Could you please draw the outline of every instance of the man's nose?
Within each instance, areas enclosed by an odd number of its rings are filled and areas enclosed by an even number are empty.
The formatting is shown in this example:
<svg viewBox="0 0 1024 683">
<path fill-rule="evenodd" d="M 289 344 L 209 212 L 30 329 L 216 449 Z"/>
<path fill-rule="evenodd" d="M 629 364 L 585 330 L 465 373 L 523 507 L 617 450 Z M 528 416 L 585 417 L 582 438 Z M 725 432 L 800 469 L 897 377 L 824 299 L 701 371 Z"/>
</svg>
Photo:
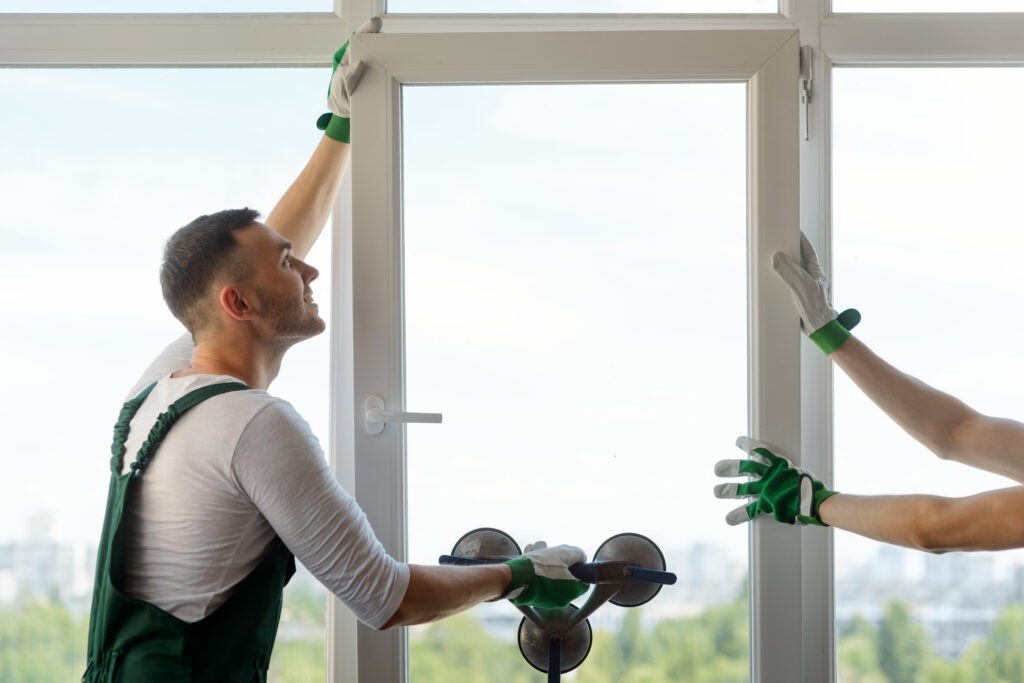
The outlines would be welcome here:
<svg viewBox="0 0 1024 683">
<path fill-rule="evenodd" d="M 319 275 L 318 269 L 303 261 L 299 260 L 302 268 L 304 282 L 308 283 L 316 279 Z"/>
</svg>

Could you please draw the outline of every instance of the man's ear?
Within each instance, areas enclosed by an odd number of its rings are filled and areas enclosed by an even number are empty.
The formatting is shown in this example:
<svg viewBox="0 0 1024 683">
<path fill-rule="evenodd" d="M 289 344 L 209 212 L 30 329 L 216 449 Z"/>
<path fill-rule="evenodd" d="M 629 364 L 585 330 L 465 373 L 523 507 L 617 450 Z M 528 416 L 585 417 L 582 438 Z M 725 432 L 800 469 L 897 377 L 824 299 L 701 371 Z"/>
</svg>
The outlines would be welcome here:
<svg viewBox="0 0 1024 683">
<path fill-rule="evenodd" d="M 248 320 L 254 317 L 255 312 L 251 304 L 248 294 L 244 293 L 237 285 L 226 285 L 220 290 L 219 299 L 219 303 L 221 308 L 226 314 L 235 319 L 241 321 Z"/>
</svg>

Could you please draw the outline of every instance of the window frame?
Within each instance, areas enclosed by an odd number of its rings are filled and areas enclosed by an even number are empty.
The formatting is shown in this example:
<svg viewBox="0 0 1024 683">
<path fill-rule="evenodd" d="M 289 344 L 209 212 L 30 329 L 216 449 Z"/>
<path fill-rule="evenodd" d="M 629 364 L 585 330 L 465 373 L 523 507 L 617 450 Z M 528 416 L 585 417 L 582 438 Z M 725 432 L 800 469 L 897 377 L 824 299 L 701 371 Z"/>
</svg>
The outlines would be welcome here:
<svg viewBox="0 0 1024 683">
<path fill-rule="evenodd" d="M 385 15 L 388 33 L 425 34 L 469 32 L 504 34 L 547 31 L 579 32 L 696 31 L 731 30 L 741 32 L 798 30 L 800 43 L 809 47 L 812 81 L 806 121 L 809 139 L 799 141 L 799 225 L 820 248 L 824 269 L 831 274 L 831 71 L 834 66 L 1024 66 L 1024 13 L 886 14 L 835 14 L 828 0 L 781 0 L 778 15 Z M 369 17 L 383 12 L 383 0 L 335 0 L 334 12 L 246 14 L 0 14 L 0 67 L 161 66 L 325 66 L 340 40 Z M 752 680 L 835 680 L 832 531 L 809 530 L 798 535 L 796 575 L 778 575 L 779 566 L 752 554 Z M 337 477 L 349 490 L 359 491 L 356 459 L 357 405 L 354 378 L 352 216 L 346 211 L 335 211 L 332 267 L 336 282 L 332 298 L 331 425 L 329 456 Z M 798 454 L 803 443 L 803 464 L 832 482 L 832 367 L 809 343 L 796 341 L 795 331 L 781 353 L 799 353 L 799 364 L 778 379 L 790 395 L 799 384 L 799 414 L 775 425 L 775 416 L 752 411 L 754 432 Z M 354 618 L 335 600 L 329 601 L 328 678 L 332 681 L 357 681 L 357 641 L 379 635 L 357 630 Z M 751 317 L 752 335 L 765 325 L 795 326 L 792 311 L 780 304 L 781 295 L 755 257 L 750 265 L 755 285 L 750 304 L 755 313 L 766 295 L 784 318 L 774 323 Z M 753 524 L 754 549 L 770 541 L 793 545 L 794 535 L 777 525 Z M 790 664 L 784 673 L 770 667 L 766 652 L 773 649 Z M 770 389 L 762 379 L 750 401 L 764 403 Z M 338 207 L 352 206 L 351 172 Z M 751 360 L 751 377 L 764 373 L 764 355 Z M 799 643 L 785 643 L 780 634 L 803 633 Z M 354 150 L 354 171 L 363 167 L 358 145 Z M 764 618 L 783 613 L 785 628 Z M 752 252 L 764 255 L 769 245 L 760 243 Z M 367 663 L 365 680 L 377 680 Z M 789 248 L 795 247 L 795 229 L 790 231 Z M 793 117 L 804 114 L 794 105 Z"/>
<path fill-rule="evenodd" d="M 352 270 L 355 411 L 355 492 L 384 547 L 397 558 L 406 558 L 405 431 L 400 425 L 388 425 L 380 435 L 363 430 L 365 397 L 382 395 L 388 410 L 405 410 L 402 295 L 401 92 L 402 85 L 468 83 L 558 83 L 736 81 L 748 83 L 748 327 L 748 415 L 750 432 L 799 457 L 799 325 L 787 291 L 770 269 L 770 253 L 797 245 L 798 206 L 796 86 L 799 56 L 797 36 L 794 30 L 728 31 L 545 32 L 530 36 L 530 50 L 521 50 L 523 37 L 514 33 L 396 34 L 354 36 L 353 53 L 377 67 L 366 72 L 352 107 L 370 114 L 353 122 L 353 135 L 360 143 L 353 147 Z M 791 607 L 801 602 L 800 536 L 777 524 L 754 524 L 751 533 L 752 634 L 751 665 L 764 680 L 792 680 L 803 667 L 802 642 L 784 635 L 800 628 L 800 617 Z M 406 631 L 378 632 L 359 626 L 360 678 L 388 681 L 408 680 Z M 623 48 L 613 53 L 606 50 L 612 39 Z M 434 406 L 409 406 L 415 410 L 440 410 Z M 423 54 L 432 55 L 425 67 Z"/>
</svg>

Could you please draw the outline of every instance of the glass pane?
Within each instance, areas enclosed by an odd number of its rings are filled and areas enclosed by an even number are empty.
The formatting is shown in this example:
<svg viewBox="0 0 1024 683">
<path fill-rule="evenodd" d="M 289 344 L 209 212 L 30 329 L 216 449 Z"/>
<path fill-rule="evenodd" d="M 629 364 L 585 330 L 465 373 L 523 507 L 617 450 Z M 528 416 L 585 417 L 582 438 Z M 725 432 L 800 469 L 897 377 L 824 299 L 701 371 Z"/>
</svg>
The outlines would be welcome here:
<svg viewBox="0 0 1024 683">
<path fill-rule="evenodd" d="M 0 317 L 5 320 L 0 352 L 8 361 L 0 387 L 0 439 L 4 443 L 0 506 L 0 681 L 78 681 L 84 671 L 86 634 L 97 543 L 102 526 L 109 473 L 111 429 L 127 391 L 160 350 L 183 331 L 163 304 L 157 276 L 164 241 L 173 230 L 203 213 L 246 205 L 268 212 L 305 163 L 319 136 L 312 123 L 322 109 L 326 69 L 92 70 L 0 69 L 0 203 L 4 208 L 4 268 L 0 270 Z M 273 660 L 274 681 L 324 680 L 324 590 L 304 571 L 294 578 L 286 591 L 285 612 Z M 292 349 L 273 391 L 289 399 L 324 439 L 328 431 L 328 338 L 324 334 Z M 240 110 L 239 92 L 274 93 L 255 113 Z M 325 238 L 310 257 L 313 264 L 330 264 L 330 242 Z M 322 300 L 330 290 L 330 272 L 326 266 L 314 287 Z"/>
<path fill-rule="evenodd" d="M 334 12 L 334 0 L 87 0 L 0 0 L 0 13 L 208 13 Z"/>
<path fill-rule="evenodd" d="M 1024 113 L 1024 69 L 837 69 L 835 79 L 835 143 L 834 202 L 836 303 L 862 310 L 861 338 L 893 365 L 987 414 L 1016 418 L 1024 417 L 1024 400 L 1011 378 L 1024 376 L 1024 361 L 1018 353 L 1006 352 L 1024 332 L 1013 312 L 1020 303 L 1019 255 L 1024 247 L 1018 224 L 1024 136 L 1019 123 Z M 1019 679 L 1021 662 L 1024 552 L 924 554 L 876 543 L 842 532 L 836 534 L 836 626 L 840 674 L 843 681 L 912 680 L 972 682 Z M 938 458 L 903 432 L 861 394 L 840 370 L 835 373 L 836 486 L 840 491 L 865 494 L 918 493 L 960 496 L 1013 485 L 1009 480 Z M 885 646 L 897 639 L 904 644 L 895 649 Z"/>
<path fill-rule="evenodd" d="M 709 502 L 715 459 L 731 456 L 730 437 L 746 428 L 746 218 L 745 87 L 740 84 L 406 87 L 403 96 L 407 404 L 410 410 L 443 411 L 443 425 L 408 425 L 409 544 L 411 561 L 432 564 L 465 533 L 477 527 L 497 527 L 523 545 L 538 540 L 579 545 L 592 557 L 605 540 L 621 531 L 644 534 L 658 545 L 680 580 L 645 605 L 628 610 L 607 604 L 592 616 L 593 648 L 574 681 L 622 681 L 643 671 L 655 680 L 748 680 L 747 529 L 727 527 Z M 508 681 L 540 678 L 520 655 L 515 636 L 521 615 L 505 601 L 411 633 L 411 681 Z"/>
<path fill-rule="evenodd" d="M 832 11 L 839 13 L 845 12 L 854 13 L 860 12 L 899 13 L 984 12 L 1024 12 L 1024 0 L 832 0 Z"/>
<path fill-rule="evenodd" d="M 778 0 L 481 0 L 387 0 L 387 12 L 393 13 L 611 13 L 778 13 Z"/>
</svg>

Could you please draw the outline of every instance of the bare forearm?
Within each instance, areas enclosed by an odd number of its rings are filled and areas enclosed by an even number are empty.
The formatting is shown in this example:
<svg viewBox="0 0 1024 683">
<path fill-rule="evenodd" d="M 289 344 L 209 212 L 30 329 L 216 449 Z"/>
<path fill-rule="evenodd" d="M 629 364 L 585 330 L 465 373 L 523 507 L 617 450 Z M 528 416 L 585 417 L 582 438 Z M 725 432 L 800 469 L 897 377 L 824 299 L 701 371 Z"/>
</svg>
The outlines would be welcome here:
<svg viewBox="0 0 1024 683">
<path fill-rule="evenodd" d="M 486 600 L 502 595 L 511 580 L 511 570 L 505 563 L 472 567 L 456 566 L 432 566 L 410 565 L 410 579 L 406 594 L 399 608 L 383 628 L 432 622 L 460 612 Z"/>
<path fill-rule="evenodd" d="M 985 550 L 999 550 L 1024 546 L 1024 487 L 1014 487 L 960 498 L 913 494 L 909 495 L 865 496 L 837 494 L 822 502 L 819 511 L 822 521 L 831 526 L 884 542 L 930 552 Z"/>
<path fill-rule="evenodd" d="M 880 358 L 858 339 L 851 337 L 843 346 L 830 355 L 867 396 L 908 433 L 940 457 L 954 460 L 1024 482 L 1024 425 L 1017 421 L 986 416 L 972 409 L 958 399 L 938 390 L 900 371 Z"/>
<path fill-rule="evenodd" d="M 941 457 L 952 457 L 955 444 L 955 431 L 975 413 L 961 401 L 902 372 L 879 357 L 856 337 L 852 337 L 841 347 L 829 356 L 876 405 L 913 437 Z"/>
<path fill-rule="evenodd" d="M 894 495 L 864 496 L 845 494 L 837 494 L 824 500 L 819 507 L 820 518 L 828 525 L 879 541 L 920 550 L 928 550 L 919 521 L 929 515 L 937 502 L 937 497 L 921 495 Z"/>
<path fill-rule="evenodd" d="M 268 216 L 266 223 L 293 243 L 293 252 L 301 259 L 305 257 L 321 233 L 334 204 L 341 182 L 350 160 L 350 145 L 324 136 L 305 167 Z"/>
</svg>

